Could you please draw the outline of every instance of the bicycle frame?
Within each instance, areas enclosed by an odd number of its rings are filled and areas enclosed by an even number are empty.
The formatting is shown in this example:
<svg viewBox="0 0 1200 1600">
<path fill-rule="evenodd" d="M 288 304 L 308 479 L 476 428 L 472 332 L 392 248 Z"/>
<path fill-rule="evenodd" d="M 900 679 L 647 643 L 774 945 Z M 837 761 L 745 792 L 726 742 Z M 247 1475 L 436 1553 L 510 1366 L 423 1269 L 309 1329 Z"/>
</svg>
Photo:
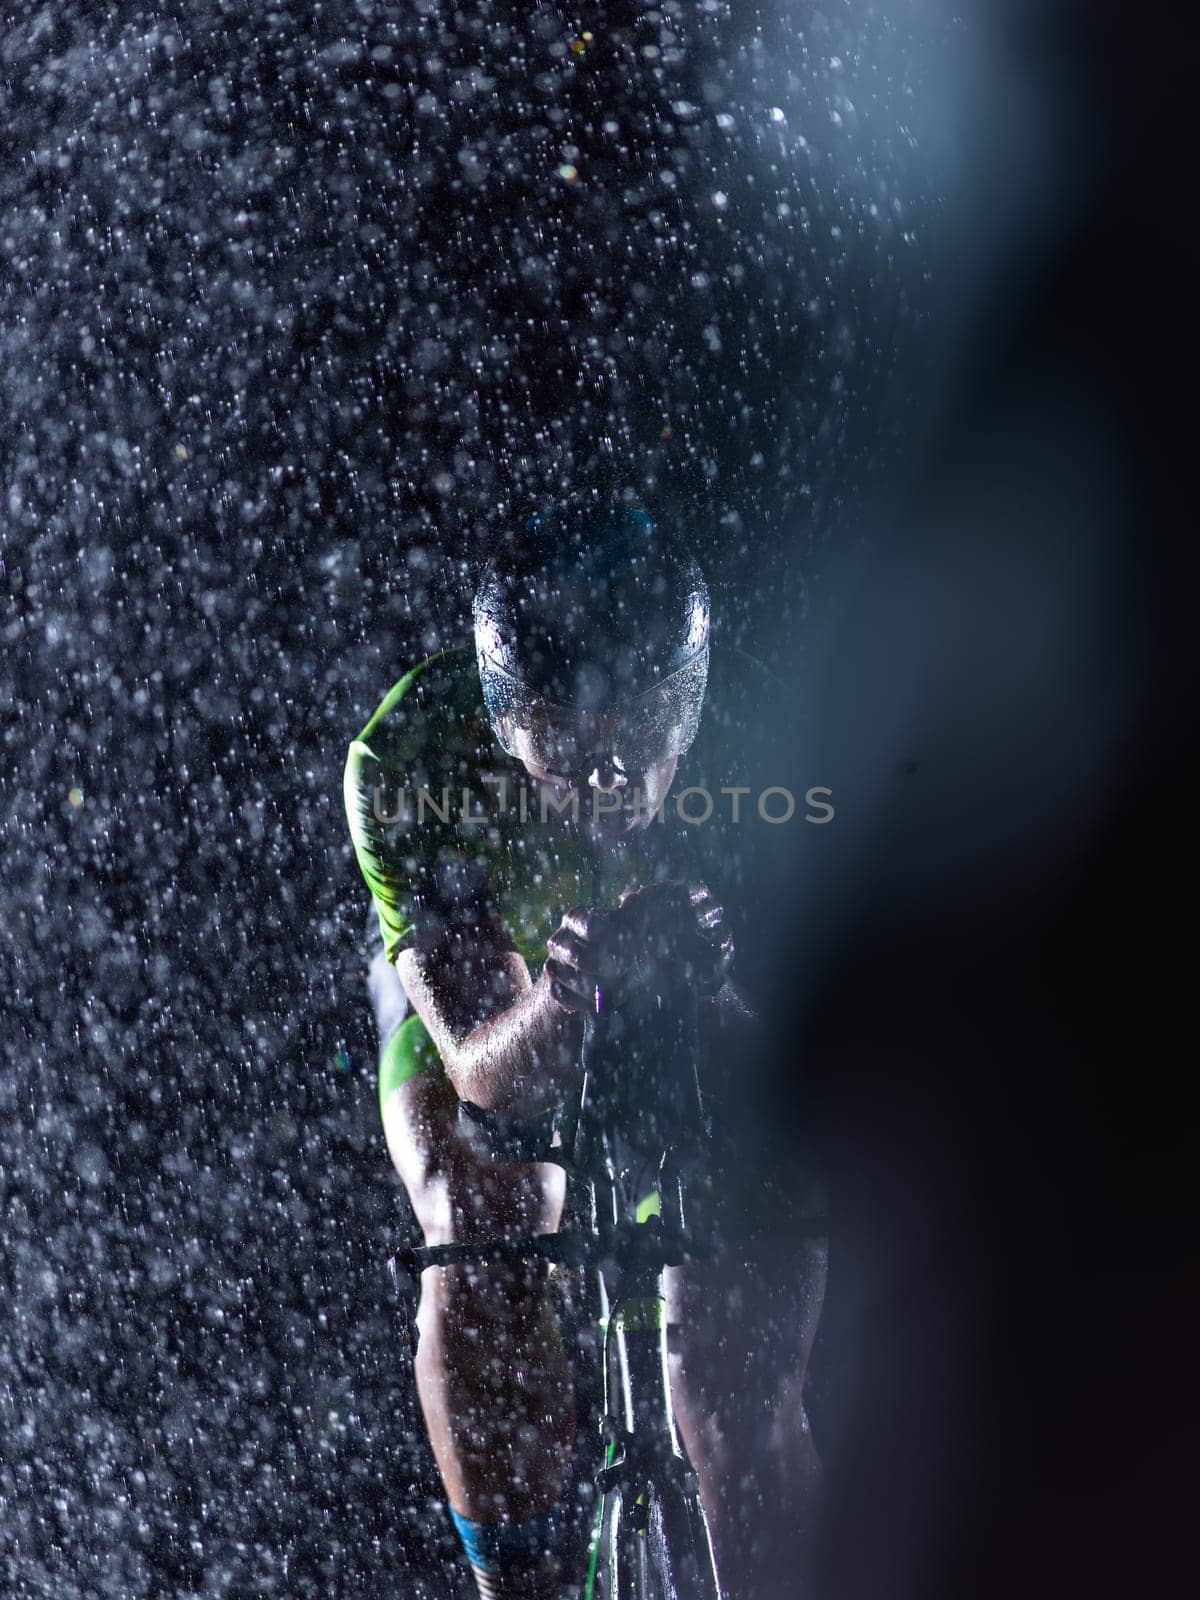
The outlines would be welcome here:
<svg viewBox="0 0 1200 1600">
<path fill-rule="evenodd" d="M 605 1332 L 603 1352 L 605 1461 L 596 1478 L 600 1492 L 582 1600 L 594 1600 L 604 1551 L 607 1555 L 603 1600 L 719 1600 L 720 1590 L 697 1482 L 680 1441 L 671 1403 L 663 1270 L 695 1257 L 697 1243 L 688 1230 L 681 1155 L 695 1154 L 707 1138 L 696 1075 L 694 1011 L 684 1008 L 691 1018 L 673 1062 L 657 1061 L 655 1075 L 639 1085 L 654 1098 L 637 1103 L 636 1119 L 652 1131 L 650 1149 L 664 1131 L 664 1111 L 673 1137 L 647 1164 L 644 1142 L 641 1163 L 627 1137 L 631 1098 L 624 1093 L 602 1014 L 588 1019 L 583 1052 L 584 1078 L 574 1122 L 560 1129 L 561 1142 L 572 1154 L 563 1164 L 587 1180 L 598 1252 L 597 1287 Z M 634 1181 L 640 1164 L 654 1168 L 653 1205 Z M 652 1550 L 646 1539 L 657 1517 Z"/>
<path fill-rule="evenodd" d="M 665 1600 L 719 1600 L 719 1592 L 711 1546 L 697 1492 L 698 1485 L 679 1441 L 670 1395 L 663 1268 L 641 1268 L 620 1275 L 620 1286 L 609 1299 L 609 1275 L 603 1265 L 596 1270 L 604 1315 L 604 1465 L 595 1477 L 600 1493 L 589 1551 L 583 1600 L 596 1600 L 598 1576 L 605 1600 L 644 1600 L 655 1594 Z M 652 1513 L 664 1497 L 690 1500 L 703 1537 L 703 1550 L 676 1551 L 671 1565 L 690 1580 L 686 1591 L 679 1591 L 668 1570 L 655 1586 L 647 1565 L 656 1558 L 646 1547 Z M 701 1557 L 708 1568 L 706 1576 L 701 1572 Z M 664 1543 L 660 1526 L 657 1546 Z"/>
</svg>

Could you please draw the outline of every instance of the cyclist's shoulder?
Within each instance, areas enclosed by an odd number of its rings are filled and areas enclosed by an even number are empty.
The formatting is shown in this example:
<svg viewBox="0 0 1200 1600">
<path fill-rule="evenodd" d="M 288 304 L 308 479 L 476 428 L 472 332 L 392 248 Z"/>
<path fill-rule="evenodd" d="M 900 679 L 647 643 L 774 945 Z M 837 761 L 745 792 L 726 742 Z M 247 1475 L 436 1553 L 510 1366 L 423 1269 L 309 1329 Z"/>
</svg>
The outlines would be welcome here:
<svg viewBox="0 0 1200 1600">
<path fill-rule="evenodd" d="M 760 718 L 775 698 L 785 692 L 785 685 L 778 673 L 759 657 L 729 642 L 715 640 L 711 648 L 704 717 L 718 727 L 744 732 L 746 723 L 756 715 Z"/>
<path fill-rule="evenodd" d="M 465 645 L 452 645 L 430 654 L 406 670 L 387 691 L 356 740 L 384 759 L 395 759 L 455 738 L 456 734 L 472 732 L 483 708 L 472 651 Z"/>
<path fill-rule="evenodd" d="M 676 804 L 683 806 L 691 824 L 684 828 L 691 875 L 704 879 L 726 896 L 738 896 L 741 884 L 764 844 L 773 845 L 779 829 L 765 823 L 757 805 L 762 792 L 782 782 L 779 719 L 788 691 L 781 677 L 759 658 L 737 647 L 714 642 L 703 714 L 696 740 L 681 762 L 675 784 Z"/>
<path fill-rule="evenodd" d="M 769 724 L 774 706 L 778 707 L 786 691 L 781 679 L 760 659 L 733 645 L 715 642 L 711 650 L 704 708 L 697 737 L 680 773 L 696 784 L 738 781 L 737 775 L 761 763 L 764 742 L 769 744 Z"/>
<path fill-rule="evenodd" d="M 406 704 L 411 709 L 414 705 L 428 706 L 443 701 L 452 701 L 455 697 L 468 691 L 478 694 L 473 651 L 465 644 L 453 644 L 438 649 L 408 667 L 389 689 L 381 704 L 391 706 Z"/>
</svg>

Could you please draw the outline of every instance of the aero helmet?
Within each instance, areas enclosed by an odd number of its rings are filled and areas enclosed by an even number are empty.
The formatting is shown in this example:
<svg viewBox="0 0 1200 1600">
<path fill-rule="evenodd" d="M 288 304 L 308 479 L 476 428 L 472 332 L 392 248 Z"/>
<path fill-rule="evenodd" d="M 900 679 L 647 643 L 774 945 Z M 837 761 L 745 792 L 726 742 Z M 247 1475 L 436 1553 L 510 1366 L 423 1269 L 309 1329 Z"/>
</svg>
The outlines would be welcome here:
<svg viewBox="0 0 1200 1600">
<path fill-rule="evenodd" d="M 474 600 L 475 644 L 484 699 L 496 737 L 510 755 L 557 774 L 573 776 L 596 751 L 603 750 L 626 772 L 642 771 L 687 749 L 697 732 L 707 676 L 709 641 L 709 600 L 703 574 L 691 551 L 659 532 L 646 512 L 619 504 L 597 507 L 558 505 L 529 518 L 521 539 L 486 564 Z"/>
</svg>

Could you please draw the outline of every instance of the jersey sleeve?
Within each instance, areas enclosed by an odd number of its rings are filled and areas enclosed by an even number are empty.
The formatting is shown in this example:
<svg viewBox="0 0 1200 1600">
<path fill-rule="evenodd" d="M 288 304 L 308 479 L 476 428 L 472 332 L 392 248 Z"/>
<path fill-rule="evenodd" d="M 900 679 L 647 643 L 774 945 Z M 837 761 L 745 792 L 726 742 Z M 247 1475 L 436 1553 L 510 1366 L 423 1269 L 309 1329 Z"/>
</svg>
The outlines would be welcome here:
<svg viewBox="0 0 1200 1600">
<path fill-rule="evenodd" d="M 344 773 L 343 790 L 348 824 L 358 866 L 371 894 L 379 920 L 389 962 L 413 939 L 417 918 L 416 890 L 421 873 L 412 855 L 408 830 L 401 830 L 398 816 L 404 801 L 405 773 L 402 769 L 403 753 L 395 748 L 391 718 L 416 676 L 415 669 L 392 687 L 364 729 L 350 744 Z"/>
<path fill-rule="evenodd" d="M 347 819 L 358 865 L 374 901 L 389 962 L 407 946 L 435 946 L 448 929 L 465 925 L 499 927 L 485 860 L 480 859 L 468 831 L 459 826 L 464 770 L 462 671 L 435 656 L 408 673 L 391 688 L 362 732 L 350 743 L 344 775 L 344 796 Z"/>
</svg>

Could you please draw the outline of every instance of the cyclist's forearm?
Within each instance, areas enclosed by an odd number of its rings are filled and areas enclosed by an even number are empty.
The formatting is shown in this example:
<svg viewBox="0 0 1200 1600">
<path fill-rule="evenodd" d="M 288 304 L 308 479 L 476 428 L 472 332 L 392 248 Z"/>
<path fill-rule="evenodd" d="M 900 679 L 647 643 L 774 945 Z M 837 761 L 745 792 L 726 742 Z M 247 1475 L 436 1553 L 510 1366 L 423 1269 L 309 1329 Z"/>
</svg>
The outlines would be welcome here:
<svg viewBox="0 0 1200 1600">
<path fill-rule="evenodd" d="M 508 1009 L 485 1021 L 455 1043 L 445 1065 L 459 1097 L 487 1109 L 518 1115 L 534 1114 L 562 1099 L 578 1076 L 582 1028 L 581 1018 L 564 1012 L 551 996 L 548 979 L 542 977 Z"/>
</svg>

